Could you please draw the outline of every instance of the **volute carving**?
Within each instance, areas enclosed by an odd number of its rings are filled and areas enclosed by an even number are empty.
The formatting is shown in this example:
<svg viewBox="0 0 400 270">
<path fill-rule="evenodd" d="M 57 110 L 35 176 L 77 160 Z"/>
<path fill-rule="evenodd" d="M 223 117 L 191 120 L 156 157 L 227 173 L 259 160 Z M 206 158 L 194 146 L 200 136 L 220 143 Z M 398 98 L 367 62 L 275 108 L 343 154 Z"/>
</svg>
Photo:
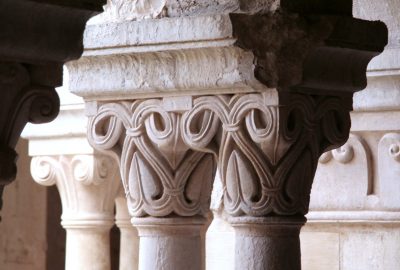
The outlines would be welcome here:
<svg viewBox="0 0 400 270">
<path fill-rule="evenodd" d="M 185 109 L 186 104 L 190 104 L 191 99 L 166 99 L 137 100 L 132 102 L 109 103 L 100 106 L 97 115 L 90 119 L 88 134 L 89 140 L 94 147 L 105 150 L 113 150 L 119 158 L 122 179 L 127 199 L 130 214 L 137 217 L 149 215 L 159 217 L 175 214 L 181 216 L 205 215 L 209 210 L 209 204 L 211 192 L 211 187 L 216 168 L 215 163 L 211 154 L 192 150 L 183 141 L 181 131 L 182 113 Z M 201 125 L 208 123 L 197 123 Z"/>
<path fill-rule="evenodd" d="M 117 167 L 113 159 L 104 155 L 73 155 L 71 156 L 38 156 L 33 158 L 31 162 L 31 173 L 33 178 L 38 184 L 46 186 L 56 185 L 59 191 L 63 207 L 63 223 L 73 220 L 81 220 L 84 222 L 88 220 L 99 221 L 104 220 L 111 222 L 113 218 L 114 201 L 120 187 L 119 174 Z"/>
<path fill-rule="evenodd" d="M 33 77 L 31 66 L 13 62 L 0 61 L 0 88 L 2 92 L 0 111 L 1 118 L 0 119 L 0 199 L 2 193 L 3 187 L 15 179 L 17 170 L 16 165 L 17 154 L 14 149 L 21 133 L 27 122 L 38 123 L 42 123 L 51 121 L 57 116 L 59 109 L 59 99 L 53 87 L 38 84 Z M 1 207 L 1 199 L 0 201 L 0 209 Z"/>
</svg>

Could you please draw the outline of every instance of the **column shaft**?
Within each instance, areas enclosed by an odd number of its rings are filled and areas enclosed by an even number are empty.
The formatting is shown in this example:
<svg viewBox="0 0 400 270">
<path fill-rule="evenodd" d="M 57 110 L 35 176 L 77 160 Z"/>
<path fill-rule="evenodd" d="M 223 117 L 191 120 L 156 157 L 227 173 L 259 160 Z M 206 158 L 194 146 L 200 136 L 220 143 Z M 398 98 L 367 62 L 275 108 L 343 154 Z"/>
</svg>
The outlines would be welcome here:
<svg viewBox="0 0 400 270">
<path fill-rule="evenodd" d="M 70 228 L 64 226 L 67 232 L 66 249 L 66 263 L 65 270 L 111 270 L 110 261 L 110 236 L 109 234 L 111 226 L 108 226 L 104 228 Z"/>
<path fill-rule="evenodd" d="M 131 223 L 130 218 L 127 207 L 127 200 L 123 197 L 118 197 L 116 200 L 116 224 L 120 231 L 120 253 L 119 270 L 138 270 L 139 248 L 139 238 L 137 230 Z"/>
<path fill-rule="evenodd" d="M 139 261 L 139 270 L 155 270 L 159 269 L 172 270 L 200 270 L 204 269 L 205 262 L 202 250 L 204 235 L 202 235 L 206 221 L 204 218 L 133 218 L 132 222 L 138 229 L 140 238 Z"/>
<path fill-rule="evenodd" d="M 39 184 L 48 186 L 56 184 L 60 195 L 63 209 L 61 225 L 67 230 L 66 253 L 66 270 L 110 270 L 110 230 L 114 223 L 114 204 L 117 193 L 120 188 L 120 181 L 117 168 L 110 157 L 99 155 L 61 155 L 57 156 L 40 156 L 32 158 L 31 167 L 31 172 L 34 179 Z"/>
<path fill-rule="evenodd" d="M 240 218 L 237 220 L 231 220 L 231 224 L 235 229 L 235 270 L 243 269 L 264 270 L 292 270 L 301 269 L 300 239 L 299 238 L 300 229 L 304 222 L 294 222 L 276 221 L 272 222 L 266 218 Z"/>
</svg>

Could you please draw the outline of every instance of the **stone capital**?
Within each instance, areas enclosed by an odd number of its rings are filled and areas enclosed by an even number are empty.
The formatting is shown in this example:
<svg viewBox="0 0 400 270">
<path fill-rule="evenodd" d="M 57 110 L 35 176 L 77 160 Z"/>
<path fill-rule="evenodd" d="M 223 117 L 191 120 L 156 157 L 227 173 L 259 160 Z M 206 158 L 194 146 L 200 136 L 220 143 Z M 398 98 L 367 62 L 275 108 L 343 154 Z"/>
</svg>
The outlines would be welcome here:
<svg viewBox="0 0 400 270">
<path fill-rule="evenodd" d="M 98 113 L 90 118 L 88 126 L 88 138 L 93 147 L 102 150 L 112 150 L 119 159 L 122 179 L 128 203 L 128 208 L 131 215 L 139 217 L 148 215 L 156 217 L 163 217 L 171 215 L 185 216 L 208 215 L 212 184 L 216 168 L 215 162 L 212 155 L 190 149 L 184 142 L 182 136 L 182 115 L 184 111 L 191 107 L 191 97 L 180 98 L 170 98 L 127 101 L 99 104 Z M 199 122 L 199 126 L 208 124 Z"/>
<path fill-rule="evenodd" d="M 39 156 L 33 157 L 31 164 L 31 173 L 35 181 L 40 184 L 46 186 L 56 185 L 60 195 L 63 208 L 62 221 L 62 225 L 67 228 L 102 227 L 100 226 L 111 227 L 114 223 L 114 202 L 120 187 L 119 172 L 116 164 L 111 157 L 101 155 L 62 155 L 58 156 Z"/>
</svg>

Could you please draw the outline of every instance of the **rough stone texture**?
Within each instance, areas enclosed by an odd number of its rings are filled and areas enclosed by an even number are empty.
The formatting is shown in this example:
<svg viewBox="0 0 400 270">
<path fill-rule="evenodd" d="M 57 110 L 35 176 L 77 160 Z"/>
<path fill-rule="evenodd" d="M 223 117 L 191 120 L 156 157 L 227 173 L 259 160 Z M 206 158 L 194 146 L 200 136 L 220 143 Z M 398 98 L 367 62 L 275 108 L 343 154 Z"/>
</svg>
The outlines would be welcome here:
<svg viewBox="0 0 400 270">
<path fill-rule="evenodd" d="M 365 86 L 365 71 L 368 61 L 382 50 L 386 40 L 386 29 L 382 23 L 356 20 L 349 15 L 351 1 L 341 1 L 337 7 L 315 0 L 306 8 L 283 2 L 262 1 L 240 2 L 235 12 L 243 13 L 226 16 L 227 11 L 221 1 L 151 1 L 147 2 L 135 1 L 135 11 L 140 13 L 130 18 L 122 17 L 135 22 L 107 22 L 100 26 L 90 25 L 84 39 L 89 48 L 83 58 L 68 65 L 71 76 L 71 90 L 87 101 L 87 113 L 90 118 L 88 137 L 94 148 L 110 151 L 118 157 L 130 214 L 134 217 L 133 224 L 139 226 L 140 244 L 139 269 L 156 269 L 164 265 L 168 269 L 185 269 L 190 267 L 181 255 L 193 257 L 191 261 L 201 261 L 201 236 L 195 239 L 171 234 L 170 227 L 191 231 L 190 220 L 197 215 L 207 216 L 209 201 L 209 180 L 214 171 L 213 161 L 206 161 L 213 153 L 220 167 L 224 192 L 224 211 L 232 216 L 236 232 L 235 269 L 300 269 L 299 217 L 307 213 L 311 184 L 319 155 L 346 142 L 350 125 L 351 95 Z M 121 34 L 114 34 L 115 29 L 121 29 Z M 259 8 L 264 4 L 269 5 L 267 9 Z M 189 255 L 189 245 L 194 245 Z M 183 224 L 175 220 L 177 215 Z M 279 217 L 275 223 L 271 217 Z M 198 227 L 195 234 L 201 235 Z"/>
<path fill-rule="evenodd" d="M 170 96 L 176 94 L 208 94 L 217 92 L 247 92 L 265 88 L 254 78 L 252 71 L 245 68 L 252 60 L 252 55 L 236 48 L 228 47 L 197 49 L 148 53 L 101 56 L 88 56 L 78 63 L 71 63 L 67 66 L 72 74 L 71 87 L 74 93 L 78 93 L 87 100 L 101 100 L 117 95 L 118 99 L 139 98 L 157 95 L 162 96 Z M 93 92 L 93 86 L 101 90 Z M 115 72 L 115 70 L 125 70 L 122 72 Z"/>
<path fill-rule="evenodd" d="M 233 36 L 237 38 L 236 45 L 244 49 L 253 51 L 255 58 L 255 77 L 269 87 L 286 88 L 290 87 L 307 92 L 315 89 L 338 92 L 354 92 L 366 87 L 366 80 L 365 73 L 368 62 L 382 51 L 387 42 L 387 31 L 385 25 L 381 22 L 362 21 L 345 16 L 317 16 L 311 17 L 294 14 L 278 13 L 270 15 L 249 15 L 232 14 Z"/>
<path fill-rule="evenodd" d="M 196 217 L 184 218 L 180 217 L 174 218 L 156 218 L 149 217 L 145 218 L 133 218 L 132 223 L 138 230 L 140 238 L 139 261 L 139 270 L 157 269 L 174 270 L 199 270 L 204 269 L 204 257 L 201 252 L 203 240 L 201 234 L 203 234 L 204 226 L 207 222 L 202 218 Z"/>
<path fill-rule="evenodd" d="M 213 0 L 211 1 L 205 0 L 141 0 L 137 1 L 127 0 L 108 0 L 104 13 L 90 21 L 91 23 L 102 22 L 117 22 L 129 20 L 140 20 L 154 18 L 192 16 L 198 16 L 218 14 L 227 14 L 233 12 L 239 12 L 256 13 L 274 11 L 279 7 L 280 0 Z"/>
</svg>

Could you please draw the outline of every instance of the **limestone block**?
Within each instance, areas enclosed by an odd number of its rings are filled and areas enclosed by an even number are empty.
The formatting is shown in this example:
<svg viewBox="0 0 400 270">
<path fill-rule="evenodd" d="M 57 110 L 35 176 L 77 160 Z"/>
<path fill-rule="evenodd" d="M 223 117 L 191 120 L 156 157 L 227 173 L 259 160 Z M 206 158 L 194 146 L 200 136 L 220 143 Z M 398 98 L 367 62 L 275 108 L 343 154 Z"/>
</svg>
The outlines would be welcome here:
<svg viewBox="0 0 400 270">
<path fill-rule="evenodd" d="M 208 94 L 242 92 L 247 92 L 265 89 L 254 77 L 253 70 L 245 67 L 252 66 L 253 54 L 234 47 L 219 47 L 187 50 L 178 50 L 162 52 L 100 56 L 89 56 L 82 59 L 78 62 L 71 62 L 68 67 L 71 73 L 71 88 L 73 92 L 87 99 L 105 99 L 111 96 L 120 99 L 147 97 L 154 95 L 160 96 L 173 95 Z"/>
<path fill-rule="evenodd" d="M 315 176 L 311 194 L 310 207 L 311 210 L 358 210 L 363 209 L 366 197 L 369 193 L 372 183 L 372 172 L 371 155 L 369 147 L 363 139 L 355 135 L 351 135 L 349 140 L 344 146 L 326 153 L 320 158 L 318 168 Z"/>
<path fill-rule="evenodd" d="M 347 270 L 398 270 L 400 265 L 400 258 L 399 254 L 400 246 L 400 232 L 398 227 L 395 229 L 380 229 L 376 228 L 367 230 L 360 228 L 342 234 L 340 238 L 341 254 L 341 264 L 340 269 Z"/>
<path fill-rule="evenodd" d="M 380 190 L 379 195 L 383 208 L 391 210 L 400 210 L 400 183 L 399 179 L 400 173 L 400 134 L 396 133 L 389 133 L 382 137 L 379 143 L 378 150 L 378 165 L 380 186 Z"/>
<path fill-rule="evenodd" d="M 354 110 L 361 111 L 373 110 L 374 111 L 393 110 L 397 110 L 400 106 L 400 75 L 394 75 L 392 76 L 374 76 L 368 77 L 368 87 L 366 90 L 356 93 L 354 97 Z M 386 67 L 390 68 L 389 63 L 386 63 L 389 65 Z"/>
<path fill-rule="evenodd" d="M 302 269 L 309 270 L 340 270 L 339 258 L 340 260 L 340 234 L 335 232 L 302 232 L 300 235 L 301 242 L 302 262 Z"/>
</svg>

